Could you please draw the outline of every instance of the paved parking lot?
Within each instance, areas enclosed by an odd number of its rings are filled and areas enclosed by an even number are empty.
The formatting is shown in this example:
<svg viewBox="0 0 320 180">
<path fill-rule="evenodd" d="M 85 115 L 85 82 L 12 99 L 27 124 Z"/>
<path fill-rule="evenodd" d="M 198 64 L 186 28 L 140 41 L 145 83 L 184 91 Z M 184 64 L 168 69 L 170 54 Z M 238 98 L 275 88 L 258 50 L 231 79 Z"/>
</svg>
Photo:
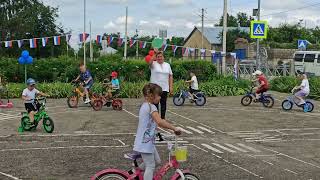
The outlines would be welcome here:
<svg viewBox="0 0 320 180">
<path fill-rule="evenodd" d="M 188 103 L 182 107 L 175 107 L 169 98 L 168 120 L 183 129 L 183 134 L 179 139 L 179 143 L 187 146 L 189 153 L 188 162 L 182 163 L 183 167 L 188 168 L 201 179 L 207 180 L 216 179 L 222 180 L 239 179 L 286 179 L 290 180 L 301 179 L 319 179 L 320 175 L 320 103 L 315 102 L 316 106 L 314 113 L 303 113 L 299 108 L 288 112 L 281 111 L 280 103 L 285 97 L 280 94 L 276 94 L 276 102 L 273 109 L 265 109 L 259 104 L 254 104 L 248 107 L 240 106 L 240 97 L 225 97 L 209 98 L 206 107 L 196 107 Z M 20 112 L 24 110 L 20 100 L 15 100 L 15 108 L 10 110 L 0 109 L 0 179 L 68 179 L 87 179 L 98 171 L 110 167 L 126 169 L 130 168 L 131 163 L 123 158 L 123 154 L 131 151 L 138 121 L 137 116 L 142 99 L 124 99 L 124 110 L 120 112 L 105 107 L 102 111 L 96 112 L 85 105 L 76 109 L 68 109 L 64 99 L 55 100 L 49 99 L 47 104 L 49 114 L 55 122 L 55 131 L 51 134 L 46 134 L 40 125 L 36 132 L 25 132 L 19 135 L 17 131 L 19 124 Z M 167 156 L 166 147 L 164 143 L 157 144 L 162 160 L 165 161 Z"/>
</svg>

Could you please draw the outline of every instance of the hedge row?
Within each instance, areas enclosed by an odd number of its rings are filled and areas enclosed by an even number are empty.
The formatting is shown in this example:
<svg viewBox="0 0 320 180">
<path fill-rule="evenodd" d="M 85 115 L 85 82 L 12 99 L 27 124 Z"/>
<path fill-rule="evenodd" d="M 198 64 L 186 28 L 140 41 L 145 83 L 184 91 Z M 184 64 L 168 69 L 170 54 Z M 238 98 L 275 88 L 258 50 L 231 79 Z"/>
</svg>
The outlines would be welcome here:
<svg viewBox="0 0 320 180">
<path fill-rule="evenodd" d="M 297 78 L 293 77 L 280 77 L 273 79 L 271 82 L 271 89 L 275 91 L 287 93 L 290 93 L 293 88 L 294 87 L 300 84 L 300 82 Z M 312 77 L 309 79 L 310 87 L 310 94 L 309 96 L 314 99 L 320 99 L 320 77 Z"/>
<path fill-rule="evenodd" d="M 249 82 L 244 80 L 240 81 L 234 81 L 231 76 L 227 78 L 223 78 L 217 79 L 208 82 L 200 83 L 201 90 L 205 92 L 207 96 L 235 96 L 244 94 L 249 85 Z M 67 83 L 56 82 L 54 83 L 39 83 L 36 88 L 48 94 L 53 98 L 64 98 L 71 94 L 73 87 L 71 84 Z M 121 92 L 120 97 L 125 98 L 138 98 L 142 97 L 142 89 L 144 85 L 148 83 L 146 80 L 142 82 L 126 82 L 121 84 Z M 7 87 L 9 90 L 9 94 L 10 98 L 17 98 L 21 97 L 22 90 L 25 88 L 25 85 L 21 83 L 8 83 Z M 182 81 L 178 81 L 174 83 L 174 91 L 177 92 L 181 89 L 186 88 L 186 84 Z M 99 83 L 95 83 L 92 89 L 94 93 L 95 92 L 101 94 L 103 91 L 103 86 Z"/>
<path fill-rule="evenodd" d="M 112 55 L 114 56 L 105 56 L 100 58 L 94 62 L 88 62 L 87 65 L 94 77 L 96 81 L 100 82 L 111 74 L 113 70 L 119 72 L 120 80 L 128 82 L 148 81 L 150 77 L 150 71 L 148 65 L 142 60 L 122 60 L 120 56 Z M 33 65 L 27 65 L 28 76 L 33 78 L 40 82 L 69 82 L 77 76 L 79 72 L 79 61 L 72 58 L 62 57 L 57 58 L 37 59 Z M 171 64 L 174 75 L 176 79 L 187 79 L 190 71 L 194 71 L 197 75 L 198 79 L 202 81 L 207 81 L 213 79 L 216 74 L 216 68 L 211 62 L 205 61 L 175 61 Z M 9 82 L 24 82 L 24 66 L 18 64 L 17 59 L 8 59 L 2 58 L 0 61 L 0 74 L 3 74 L 7 78 Z"/>
</svg>

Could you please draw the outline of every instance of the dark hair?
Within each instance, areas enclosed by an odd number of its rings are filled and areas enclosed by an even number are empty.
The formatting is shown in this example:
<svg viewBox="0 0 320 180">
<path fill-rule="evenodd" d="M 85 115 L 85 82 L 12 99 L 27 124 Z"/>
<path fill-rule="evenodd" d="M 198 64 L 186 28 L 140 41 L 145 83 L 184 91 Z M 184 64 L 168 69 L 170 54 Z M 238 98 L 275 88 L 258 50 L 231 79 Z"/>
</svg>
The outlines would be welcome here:
<svg viewBox="0 0 320 180">
<path fill-rule="evenodd" d="M 164 51 L 158 51 L 156 54 L 156 56 L 161 55 L 159 54 L 164 55 L 163 52 Z"/>
<path fill-rule="evenodd" d="M 80 63 L 79 65 L 80 67 L 85 65 L 83 64 L 85 63 Z"/>
<path fill-rule="evenodd" d="M 150 95 L 158 95 L 160 96 L 162 92 L 162 88 L 158 85 L 153 83 L 148 83 L 150 84 L 145 85 L 143 89 L 143 93 L 144 97 L 146 97 Z"/>
</svg>

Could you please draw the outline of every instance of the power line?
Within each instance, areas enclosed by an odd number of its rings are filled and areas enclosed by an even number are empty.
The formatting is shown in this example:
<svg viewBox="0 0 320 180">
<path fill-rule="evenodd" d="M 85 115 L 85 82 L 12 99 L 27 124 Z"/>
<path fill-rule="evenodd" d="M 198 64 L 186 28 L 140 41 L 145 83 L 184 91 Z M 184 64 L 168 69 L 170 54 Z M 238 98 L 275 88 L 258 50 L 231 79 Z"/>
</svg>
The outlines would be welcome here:
<svg viewBox="0 0 320 180">
<path fill-rule="evenodd" d="M 284 11 L 281 11 L 276 13 L 272 13 L 260 16 L 262 17 L 276 15 L 285 13 L 289 12 L 303 9 L 311 7 L 320 5 L 320 3 L 314 3 L 316 4 L 312 4 L 310 5 L 297 8 Z"/>
</svg>

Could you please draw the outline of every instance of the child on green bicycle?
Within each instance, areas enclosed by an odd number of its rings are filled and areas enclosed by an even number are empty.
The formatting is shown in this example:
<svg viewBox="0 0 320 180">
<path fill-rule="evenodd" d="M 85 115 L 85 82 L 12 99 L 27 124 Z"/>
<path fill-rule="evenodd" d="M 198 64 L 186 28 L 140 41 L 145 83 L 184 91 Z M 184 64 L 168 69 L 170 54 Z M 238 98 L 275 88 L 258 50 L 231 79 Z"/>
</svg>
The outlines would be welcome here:
<svg viewBox="0 0 320 180">
<path fill-rule="evenodd" d="M 32 125 L 34 122 L 34 116 L 37 112 L 39 108 L 39 106 L 35 103 L 35 99 L 37 95 L 44 96 L 49 96 L 46 94 L 41 92 L 35 88 L 36 83 L 34 79 L 30 78 L 27 81 L 27 88 L 24 89 L 22 93 L 22 99 L 23 99 L 25 104 L 25 108 L 29 114 L 30 122 Z"/>
<path fill-rule="evenodd" d="M 155 142 L 157 131 L 156 133 L 157 126 L 158 126 L 172 130 L 178 135 L 181 134 L 181 130 L 175 127 L 160 117 L 159 113 L 156 106 L 153 104 L 158 104 L 161 98 L 162 88 L 156 84 L 150 83 L 145 85 L 143 89 L 143 93 L 145 100 L 143 104 L 141 105 L 139 113 L 139 122 L 133 150 L 141 154 L 144 164 L 140 165 L 141 169 L 145 169 L 144 176 L 144 180 L 152 180 L 154 171 L 156 166 L 156 163 L 160 165 L 160 158 L 157 150 L 155 146 Z"/>
</svg>

